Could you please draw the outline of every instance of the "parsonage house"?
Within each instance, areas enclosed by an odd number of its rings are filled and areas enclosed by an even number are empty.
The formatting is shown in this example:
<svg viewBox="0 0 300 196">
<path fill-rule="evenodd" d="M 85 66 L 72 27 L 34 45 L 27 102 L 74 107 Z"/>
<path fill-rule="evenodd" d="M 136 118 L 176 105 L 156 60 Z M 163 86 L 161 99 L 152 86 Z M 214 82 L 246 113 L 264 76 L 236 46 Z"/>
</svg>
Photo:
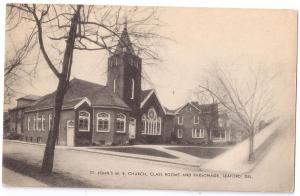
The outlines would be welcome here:
<svg viewBox="0 0 300 196">
<path fill-rule="evenodd" d="M 132 45 L 126 28 L 124 28 L 118 45 L 115 50 L 114 54 L 108 58 L 107 73 L 107 84 L 103 85 L 81 80 L 76 78 L 71 80 L 65 95 L 60 122 L 59 135 L 57 141 L 58 145 L 78 146 L 99 145 L 125 145 L 131 143 L 156 143 L 160 144 L 179 143 L 202 144 L 210 141 L 215 142 L 227 142 L 232 140 L 230 129 L 222 126 L 217 110 L 218 105 L 214 104 L 204 105 L 200 105 L 196 102 L 190 102 L 176 110 L 169 110 L 163 105 L 154 89 L 141 90 L 142 59 L 136 55 Z M 17 106 L 9 111 L 9 131 L 16 132 L 21 135 L 21 140 L 29 142 L 46 143 L 48 134 L 52 127 L 55 92 L 40 97 L 31 95 L 17 99 Z"/>
</svg>

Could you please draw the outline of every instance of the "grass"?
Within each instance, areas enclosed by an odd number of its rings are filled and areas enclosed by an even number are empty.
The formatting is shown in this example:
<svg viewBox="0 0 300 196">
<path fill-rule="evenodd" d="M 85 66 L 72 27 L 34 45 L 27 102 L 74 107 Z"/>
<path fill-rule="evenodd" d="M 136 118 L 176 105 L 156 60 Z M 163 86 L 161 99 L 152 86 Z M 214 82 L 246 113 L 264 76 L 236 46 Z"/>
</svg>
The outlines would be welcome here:
<svg viewBox="0 0 300 196">
<path fill-rule="evenodd" d="M 169 147 L 166 149 L 173 150 L 181 152 L 194 156 L 201 158 L 205 158 L 210 159 L 215 157 L 221 154 L 227 150 L 228 149 L 220 148 L 205 148 L 197 146 L 191 146 L 187 147 Z"/>
<path fill-rule="evenodd" d="M 177 157 L 172 155 L 165 152 L 160 151 L 155 149 L 148 148 L 134 147 L 113 147 L 109 148 L 94 148 L 92 149 L 102 150 L 118 152 L 127 153 L 143 155 L 155 156 L 158 157 L 169 158 L 176 159 Z"/>
</svg>

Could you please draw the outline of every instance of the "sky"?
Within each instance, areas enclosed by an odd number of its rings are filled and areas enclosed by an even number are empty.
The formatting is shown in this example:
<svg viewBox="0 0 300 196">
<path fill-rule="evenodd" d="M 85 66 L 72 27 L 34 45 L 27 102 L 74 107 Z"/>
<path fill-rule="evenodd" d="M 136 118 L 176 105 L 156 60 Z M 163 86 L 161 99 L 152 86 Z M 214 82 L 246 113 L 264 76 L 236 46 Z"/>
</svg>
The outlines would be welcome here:
<svg viewBox="0 0 300 196">
<path fill-rule="evenodd" d="M 275 88 L 274 97 L 278 98 L 279 108 L 289 110 L 295 106 L 286 103 L 295 103 L 291 95 L 295 95 L 296 45 L 296 16 L 295 12 L 284 10 L 227 9 L 199 8 L 169 8 L 165 7 L 159 9 L 159 16 L 164 25 L 159 30 L 159 34 L 169 37 L 171 41 L 166 39 L 157 50 L 162 58 L 162 62 L 157 62 L 157 66 L 151 67 L 142 67 L 151 80 L 151 84 L 143 81 L 142 89 L 155 88 L 162 103 L 170 109 L 175 109 L 192 100 L 194 91 L 207 75 L 207 71 L 214 66 L 221 66 L 232 73 L 240 81 L 247 77 L 249 68 L 257 69 L 259 67 L 263 67 L 266 73 L 280 73 L 276 82 L 269 84 Z M 91 52 L 75 52 L 71 78 L 74 77 L 101 84 L 106 84 L 107 53 L 103 51 Z M 40 60 L 36 72 L 31 84 L 20 82 L 17 87 L 26 94 L 43 95 L 56 90 L 57 80 L 44 61 Z M 14 103 L 5 107 L 13 107 Z M 13 39 L 18 39 L 14 34 Z"/>
</svg>

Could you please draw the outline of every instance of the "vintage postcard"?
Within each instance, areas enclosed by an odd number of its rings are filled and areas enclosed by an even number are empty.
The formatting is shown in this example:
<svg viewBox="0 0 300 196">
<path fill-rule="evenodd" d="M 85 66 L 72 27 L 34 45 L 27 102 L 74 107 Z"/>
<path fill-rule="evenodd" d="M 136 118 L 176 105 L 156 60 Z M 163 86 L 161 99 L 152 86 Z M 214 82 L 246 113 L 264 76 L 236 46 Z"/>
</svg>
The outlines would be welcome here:
<svg viewBox="0 0 300 196">
<path fill-rule="evenodd" d="M 83 5 L 6 4 L 6 30 L 4 84 L 3 161 L 3 185 L 11 187 L 81 187 L 135 189 L 164 189 L 208 191 L 294 192 L 295 112 L 296 96 L 297 22 L 297 11 L 290 10 L 145 7 Z"/>
</svg>

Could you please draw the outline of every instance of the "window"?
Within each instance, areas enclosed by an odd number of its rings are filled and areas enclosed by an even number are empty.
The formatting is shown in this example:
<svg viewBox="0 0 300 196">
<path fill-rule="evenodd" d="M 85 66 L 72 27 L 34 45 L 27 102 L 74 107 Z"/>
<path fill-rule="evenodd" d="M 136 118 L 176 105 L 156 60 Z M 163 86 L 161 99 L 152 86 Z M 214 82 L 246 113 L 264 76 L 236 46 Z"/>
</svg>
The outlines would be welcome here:
<svg viewBox="0 0 300 196">
<path fill-rule="evenodd" d="M 219 118 L 218 121 L 219 127 L 223 127 L 224 125 L 224 120 L 221 118 Z"/>
<path fill-rule="evenodd" d="M 145 134 L 147 129 L 147 119 L 145 114 L 143 114 L 142 117 L 142 134 Z"/>
<path fill-rule="evenodd" d="M 153 135 L 161 135 L 161 131 L 162 121 L 161 117 L 158 117 L 156 112 L 154 108 L 153 107 L 149 109 L 147 115 L 143 113 L 142 120 L 143 127 L 142 134 Z"/>
<path fill-rule="evenodd" d="M 213 132 L 213 139 L 218 140 L 224 140 L 225 138 L 225 130 L 216 130 L 214 131 Z"/>
<path fill-rule="evenodd" d="M 48 128 L 49 132 L 52 128 L 52 113 L 50 113 L 49 116 Z"/>
<path fill-rule="evenodd" d="M 27 120 L 27 131 L 31 130 L 30 129 L 30 117 L 28 115 Z"/>
<path fill-rule="evenodd" d="M 116 121 L 116 128 L 117 132 L 125 132 L 126 122 L 126 116 L 124 114 L 118 113 L 117 112 L 116 118 L 117 116 Z"/>
<path fill-rule="evenodd" d="M 41 137 L 37 137 L 37 143 L 40 143 L 41 141 Z"/>
<path fill-rule="evenodd" d="M 183 136 L 183 129 L 179 128 L 177 130 L 177 138 L 182 138 Z"/>
<path fill-rule="evenodd" d="M 194 124 L 199 124 L 199 116 L 194 115 Z"/>
<path fill-rule="evenodd" d="M 41 122 L 41 130 L 44 131 L 45 131 L 45 117 L 46 116 L 42 115 Z"/>
<path fill-rule="evenodd" d="M 204 129 L 200 128 L 201 129 L 197 128 L 193 128 L 192 131 L 192 138 L 204 138 Z"/>
<path fill-rule="evenodd" d="M 110 115 L 106 113 L 100 112 L 102 113 L 98 113 L 97 116 L 97 132 L 108 132 L 110 131 L 109 126 L 110 119 Z"/>
<path fill-rule="evenodd" d="M 41 118 L 40 118 L 38 113 L 36 113 L 36 130 L 39 131 L 41 130 Z"/>
<path fill-rule="evenodd" d="M 36 129 L 36 116 L 34 114 L 33 119 L 33 131 L 37 130 Z"/>
<path fill-rule="evenodd" d="M 79 114 L 79 120 L 78 125 L 79 131 L 84 131 L 88 132 L 90 128 L 90 113 L 85 111 L 80 111 Z"/>
<path fill-rule="evenodd" d="M 131 81 L 131 99 L 134 99 L 134 93 L 135 83 L 133 78 Z"/>
<path fill-rule="evenodd" d="M 115 94 L 116 90 L 116 79 L 114 79 L 113 82 L 113 91 Z"/>
<path fill-rule="evenodd" d="M 178 125 L 182 125 L 183 123 L 183 116 L 178 116 Z"/>
</svg>

